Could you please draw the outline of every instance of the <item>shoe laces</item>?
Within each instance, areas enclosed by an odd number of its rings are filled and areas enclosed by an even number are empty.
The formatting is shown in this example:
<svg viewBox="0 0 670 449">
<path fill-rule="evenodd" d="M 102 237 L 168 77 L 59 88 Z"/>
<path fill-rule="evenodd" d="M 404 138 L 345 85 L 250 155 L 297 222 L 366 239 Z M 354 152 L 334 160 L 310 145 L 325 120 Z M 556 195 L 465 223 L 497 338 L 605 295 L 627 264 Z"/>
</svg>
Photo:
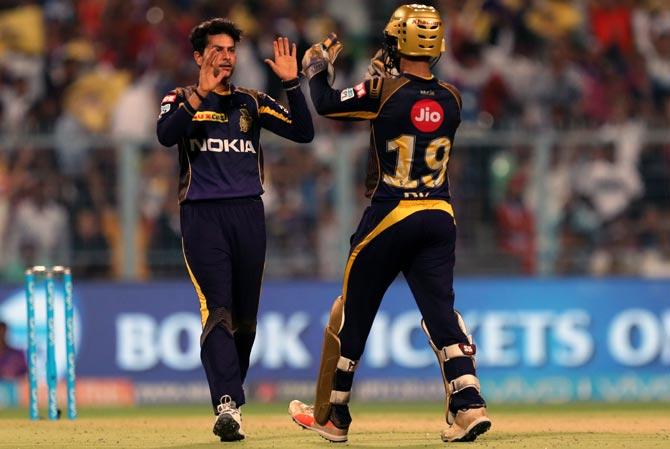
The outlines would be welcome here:
<svg viewBox="0 0 670 449">
<path fill-rule="evenodd" d="M 235 414 L 239 416 L 240 412 L 235 403 L 229 395 L 223 395 L 220 399 L 220 403 L 217 407 L 217 411 L 219 414 L 224 413 L 228 413 Z"/>
</svg>

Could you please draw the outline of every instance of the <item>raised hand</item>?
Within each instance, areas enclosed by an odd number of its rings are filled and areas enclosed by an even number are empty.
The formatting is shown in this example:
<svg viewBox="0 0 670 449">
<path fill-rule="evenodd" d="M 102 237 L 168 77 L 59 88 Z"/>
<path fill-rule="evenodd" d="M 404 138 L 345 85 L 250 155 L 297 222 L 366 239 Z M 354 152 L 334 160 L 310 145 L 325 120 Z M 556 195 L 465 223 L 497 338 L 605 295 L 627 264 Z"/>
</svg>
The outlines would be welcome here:
<svg viewBox="0 0 670 449">
<path fill-rule="evenodd" d="M 380 49 L 379 49 L 371 59 L 364 79 L 379 78 L 397 78 L 400 74 L 390 61 L 389 56 Z"/>
<path fill-rule="evenodd" d="M 203 62 L 200 67 L 198 89 L 201 95 L 205 95 L 214 90 L 221 82 L 226 73 L 219 69 L 216 64 L 217 58 L 219 52 L 213 47 L 209 47 L 204 50 Z"/>
<path fill-rule="evenodd" d="M 297 78 L 298 74 L 297 56 L 296 43 L 290 44 L 288 38 L 284 37 L 279 37 L 273 42 L 274 56 L 274 61 L 270 59 L 265 59 L 265 61 L 271 68 L 274 72 L 281 80 L 286 81 Z"/>
<path fill-rule="evenodd" d="M 343 48 L 343 44 L 338 39 L 336 34 L 331 32 L 324 40 L 311 46 L 305 53 L 302 59 L 302 73 L 309 79 L 324 70 L 328 69 L 328 81 L 331 86 L 335 78 L 335 74 L 333 65 L 337 57 Z"/>
</svg>

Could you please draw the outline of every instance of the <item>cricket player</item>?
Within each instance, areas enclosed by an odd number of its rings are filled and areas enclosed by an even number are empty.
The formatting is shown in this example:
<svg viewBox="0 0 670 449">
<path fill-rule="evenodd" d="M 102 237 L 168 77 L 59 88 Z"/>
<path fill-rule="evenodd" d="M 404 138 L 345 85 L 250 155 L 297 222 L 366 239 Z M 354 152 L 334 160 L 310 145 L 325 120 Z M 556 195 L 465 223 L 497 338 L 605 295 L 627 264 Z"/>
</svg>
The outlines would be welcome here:
<svg viewBox="0 0 670 449">
<path fill-rule="evenodd" d="M 158 139 L 165 146 L 177 145 L 180 165 L 179 187 L 180 219 L 185 264 L 199 300 L 202 324 L 201 359 L 207 378 L 216 417 L 213 432 L 224 442 L 244 439 L 239 408 L 245 403 L 243 388 L 256 331 L 256 324 L 266 247 L 266 234 L 263 204 L 260 197 L 263 192 L 263 154 L 259 139 L 261 127 L 293 141 L 307 143 L 314 138 L 313 124 L 305 99 L 299 87 L 296 53 L 296 45 L 281 37 L 274 41 L 274 59 L 265 60 L 282 82 L 288 98 L 289 110 L 264 93 L 230 84 L 236 64 L 236 46 L 242 31 L 228 19 L 216 18 L 197 25 L 190 34 L 194 60 L 199 67 L 199 79 L 196 85 L 174 89 L 163 98 L 157 126 Z"/>
<path fill-rule="evenodd" d="M 351 419 L 348 406 L 354 375 L 362 355 L 367 338 L 384 293 L 400 272 L 404 274 L 423 318 L 422 326 L 440 364 L 446 392 L 447 427 L 441 433 L 442 441 L 472 441 L 491 427 L 475 368 L 476 349 L 459 313 L 454 310 L 453 274 L 455 259 L 456 228 L 449 187 L 448 166 L 456 130 L 460 122 L 461 98 L 454 86 L 434 78 L 430 66 L 444 51 L 444 27 L 438 12 L 433 7 L 414 4 L 398 7 L 385 27 L 385 45 L 369 66 L 370 79 L 340 91 L 332 89 L 329 83 L 334 74 L 332 64 L 342 47 L 334 35 L 309 49 L 302 60 L 303 71 L 309 80 L 311 98 L 318 113 L 334 119 L 371 121 L 371 139 L 366 185 L 371 204 L 365 211 L 352 238 L 349 257 L 346 264 L 341 296 L 334 300 L 325 332 L 314 407 L 295 400 L 289 406 L 289 413 L 297 424 L 333 442 L 346 442 Z"/>
</svg>

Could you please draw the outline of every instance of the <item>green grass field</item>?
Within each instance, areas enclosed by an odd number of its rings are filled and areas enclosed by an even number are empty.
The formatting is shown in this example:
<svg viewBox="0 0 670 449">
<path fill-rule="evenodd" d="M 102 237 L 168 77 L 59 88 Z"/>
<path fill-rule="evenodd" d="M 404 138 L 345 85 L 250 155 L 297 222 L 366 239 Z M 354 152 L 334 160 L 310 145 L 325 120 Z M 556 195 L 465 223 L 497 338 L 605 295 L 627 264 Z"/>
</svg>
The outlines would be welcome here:
<svg viewBox="0 0 670 449">
<path fill-rule="evenodd" d="M 243 421 L 247 439 L 241 442 L 219 443 L 211 432 L 212 419 L 206 407 L 176 406 L 106 409 L 97 408 L 81 409 L 78 420 L 54 422 L 43 420 L 32 422 L 27 420 L 27 410 L 0 410 L 0 448 L 212 448 L 227 445 L 242 449 L 261 448 L 291 449 L 326 448 L 333 445 L 311 432 L 300 430 L 288 417 L 285 404 L 264 404 L 250 403 L 243 408 Z M 575 449 L 670 448 L 670 403 L 650 403 L 646 404 L 580 404 L 541 406 L 490 406 L 489 411 L 493 421 L 493 428 L 473 443 L 454 443 L 457 447 L 482 448 L 570 448 Z M 354 421 L 350 430 L 348 442 L 336 446 L 356 448 L 436 448 L 445 446 L 440 439 L 440 431 L 444 423 L 441 404 L 366 404 L 353 402 L 351 408 Z"/>
</svg>

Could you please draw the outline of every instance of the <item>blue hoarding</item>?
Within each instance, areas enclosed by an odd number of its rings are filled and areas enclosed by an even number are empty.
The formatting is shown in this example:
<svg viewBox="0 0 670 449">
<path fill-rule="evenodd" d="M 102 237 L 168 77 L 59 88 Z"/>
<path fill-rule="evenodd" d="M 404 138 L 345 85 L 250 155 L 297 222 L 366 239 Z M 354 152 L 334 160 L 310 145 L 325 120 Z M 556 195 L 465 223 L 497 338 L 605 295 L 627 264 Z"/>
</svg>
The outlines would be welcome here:
<svg viewBox="0 0 670 449">
<path fill-rule="evenodd" d="M 564 280 L 490 279 L 464 279 L 456 282 L 456 302 L 478 346 L 477 364 L 485 393 L 491 401 L 627 400 L 670 399 L 670 282 L 633 279 L 576 279 Z M 137 284 L 83 283 L 74 285 L 77 310 L 78 377 L 126 378 L 139 385 L 166 382 L 174 386 L 204 382 L 199 356 L 200 319 L 196 295 L 188 282 L 158 282 Z M 339 284 L 315 282 L 267 282 L 264 287 L 249 384 L 311 385 L 317 369 L 323 329 L 331 303 L 339 291 Z M 405 394 L 431 397 L 442 387 L 436 360 L 420 327 L 420 316 L 407 286 L 397 281 L 387 292 L 367 343 L 365 354 L 356 375 L 359 393 L 371 398 Z M 21 288 L 0 288 L 0 319 L 10 322 L 9 344 L 25 348 L 25 312 Z"/>
</svg>

